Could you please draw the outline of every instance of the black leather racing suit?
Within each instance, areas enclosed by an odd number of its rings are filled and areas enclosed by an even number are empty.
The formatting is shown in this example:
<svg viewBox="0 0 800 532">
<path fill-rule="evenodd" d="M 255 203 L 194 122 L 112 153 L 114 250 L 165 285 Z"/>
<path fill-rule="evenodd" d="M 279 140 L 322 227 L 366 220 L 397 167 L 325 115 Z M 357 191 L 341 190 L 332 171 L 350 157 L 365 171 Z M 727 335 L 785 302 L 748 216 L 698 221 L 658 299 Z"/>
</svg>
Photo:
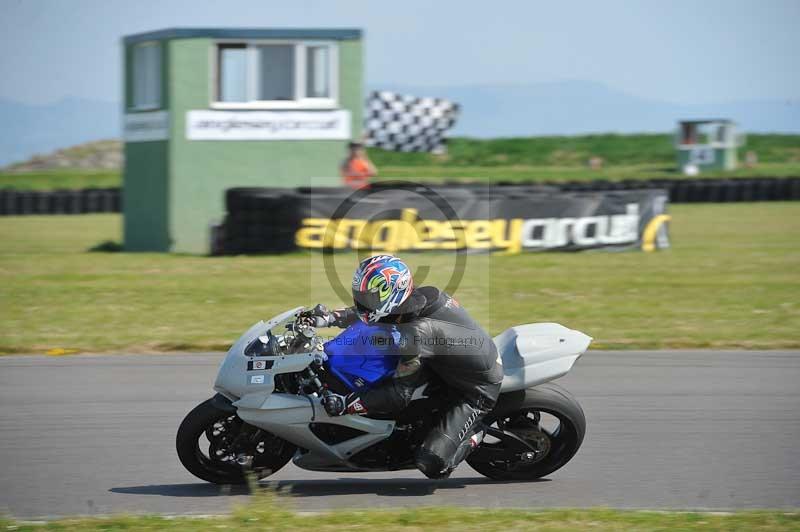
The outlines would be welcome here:
<svg viewBox="0 0 800 532">
<path fill-rule="evenodd" d="M 414 390 L 430 378 L 430 372 L 435 373 L 448 387 L 448 404 L 437 424 L 426 437 L 415 456 L 416 464 L 425 475 L 431 478 L 445 477 L 469 454 L 475 442 L 470 440 L 480 426 L 480 421 L 494 406 L 499 395 L 503 372 L 493 340 L 469 315 L 454 298 L 434 287 L 421 287 L 416 289 L 426 298 L 425 306 L 415 314 L 401 316 L 397 321 L 397 327 L 401 334 L 400 350 L 401 358 L 394 378 L 375 388 L 358 394 L 368 413 L 396 414 L 410 403 Z M 398 317 L 389 317 L 393 322 Z"/>
</svg>

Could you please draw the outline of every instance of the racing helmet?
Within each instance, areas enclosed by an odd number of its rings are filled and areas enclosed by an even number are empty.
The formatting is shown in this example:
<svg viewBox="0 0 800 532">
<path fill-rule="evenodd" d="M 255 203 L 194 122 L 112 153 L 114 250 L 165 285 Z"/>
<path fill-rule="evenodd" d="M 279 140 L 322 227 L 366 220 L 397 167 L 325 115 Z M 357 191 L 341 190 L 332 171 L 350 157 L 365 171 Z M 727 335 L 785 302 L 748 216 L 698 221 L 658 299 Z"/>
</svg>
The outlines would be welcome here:
<svg viewBox="0 0 800 532">
<path fill-rule="evenodd" d="M 426 301 L 424 296 L 415 292 L 410 268 L 400 259 L 391 255 L 377 255 L 362 260 L 356 270 L 353 278 L 352 291 L 354 302 L 358 316 L 365 323 L 376 323 L 387 317 L 415 312 L 422 308 Z"/>
</svg>

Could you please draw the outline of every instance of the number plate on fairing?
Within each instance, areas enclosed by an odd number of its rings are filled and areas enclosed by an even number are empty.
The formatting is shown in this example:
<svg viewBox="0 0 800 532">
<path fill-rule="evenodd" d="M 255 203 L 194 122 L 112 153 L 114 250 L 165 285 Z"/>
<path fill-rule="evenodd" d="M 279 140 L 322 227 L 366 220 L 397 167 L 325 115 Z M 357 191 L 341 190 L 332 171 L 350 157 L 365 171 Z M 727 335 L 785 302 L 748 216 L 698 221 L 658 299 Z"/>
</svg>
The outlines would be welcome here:
<svg viewBox="0 0 800 532">
<path fill-rule="evenodd" d="M 274 360 L 249 360 L 247 366 L 247 370 L 250 371 L 268 370 L 272 368 L 274 364 Z"/>
</svg>

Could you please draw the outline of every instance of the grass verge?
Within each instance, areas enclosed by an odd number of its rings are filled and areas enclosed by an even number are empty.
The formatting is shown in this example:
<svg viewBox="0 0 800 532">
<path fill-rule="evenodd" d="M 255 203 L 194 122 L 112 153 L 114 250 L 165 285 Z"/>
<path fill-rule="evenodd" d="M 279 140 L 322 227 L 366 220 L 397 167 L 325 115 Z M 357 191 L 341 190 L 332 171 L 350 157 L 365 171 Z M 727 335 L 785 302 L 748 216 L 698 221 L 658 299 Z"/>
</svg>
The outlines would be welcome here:
<svg viewBox="0 0 800 532">
<path fill-rule="evenodd" d="M 682 174 L 677 171 L 672 136 L 668 134 L 649 134 L 627 135 L 602 134 L 596 135 L 487 139 L 454 138 L 450 140 L 446 156 L 426 153 L 405 153 L 371 149 L 370 156 L 378 167 L 381 179 L 412 179 L 434 182 L 446 180 L 495 181 L 553 181 L 605 179 L 609 180 L 663 178 L 681 178 Z M 701 177 L 780 177 L 800 175 L 800 135 L 761 134 L 748 136 L 747 145 L 740 151 L 751 150 L 758 154 L 759 164 L 753 168 L 743 168 L 727 172 L 704 172 Z M 119 171 L 100 171 L 69 169 L 21 173 L 0 172 L 0 187 L 32 190 L 120 187 L 121 180 Z M 601 157 L 605 162 L 603 169 L 593 170 L 586 167 L 589 157 Z M 112 145 L 103 149 L 120 149 Z M 331 168 L 331 175 L 339 172 Z"/>
<path fill-rule="evenodd" d="M 592 170 L 579 166 L 544 166 L 522 165 L 492 166 L 461 166 L 441 165 L 419 166 L 380 166 L 379 180 L 405 179 L 426 182 L 458 181 L 465 182 L 549 182 L 611 180 L 676 179 L 688 179 L 683 174 L 676 172 L 672 166 L 653 164 L 609 166 L 599 170 Z M 800 175 L 800 163 L 766 163 L 753 168 L 741 168 L 730 171 L 703 172 L 699 178 L 790 177 Z"/>
<path fill-rule="evenodd" d="M 408 153 L 371 150 L 370 155 L 376 164 L 383 166 L 525 166 L 578 167 L 586 165 L 590 157 L 601 157 L 610 166 L 660 165 L 675 169 L 676 161 L 673 135 L 668 134 L 595 134 L 591 135 L 523 137 L 490 139 L 454 138 L 449 140 L 447 155 L 441 156 L 425 153 Z M 748 136 L 746 144 L 739 152 L 755 151 L 761 163 L 800 163 L 800 135 L 756 134 Z"/>
<path fill-rule="evenodd" d="M 514 324 L 553 320 L 592 335 L 595 348 L 730 348 L 765 349 L 800 348 L 800 203 L 678 205 L 672 207 L 672 249 L 654 253 L 633 252 L 531 253 L 516 255 L 468 255 L 464 276 L 454 294 L 493 335 Z M 45 352 L 61 353 L 131 351 L 224 350 L 252 323 L 291 307 L 322 302 L 332 307 L 343 304 L 331 287 L 320 253 L 296 253 L 274 256 L 207 257 L 166 254 L 86 251 L 103 242 L 121 240 L 121 216 L 115 215 L 0 217 L 0 353 Z M 455 262 L 454 253 L 417 253 L 404 256 L 415 270 L 418 284 L 446 285 Z M 353 253 L 334 254 L 335 278 L 346 287 L 358 257 Z"/>
<path fill-rule="evenodd" d="M 681 179 L 685 177 L 668 164 L 646 164 L 609 166 L 599 170 L 591 170 L 579 165 L 565 166 L 516 164 L 512 165 L 453 165 L 449 164 L 403 165 L 392 160 L 391 164 L 379 165 L 380 176 L 376 180 L 380 181 L 405 179 L 423 182 L 439 183 L 444 181 L 479 182 L 547 182 L 644 179 L 662 178 L 667 179 Z M 25 173 L 0 173 L 0 189 L 35 190 L 106 188 L 121 186 L 121 177 L 118 171 L 85 171 L 68 169 Z M 700 177 L 705 178 L 791 177 L 800 175 L 800 162 L 794 163 L 763 163 L 754 168 L 741 168 L 731 171 L 704 172 Z"/>
<path fill-rule="evenodd" d="M 482 531 L 535 530 L 543 532 L 556 531 L 591 530 L 600 532 L 625 530 L 646 531 L 791 531 L 800 529 L 800 514 L 776 511 L 752 511 L 727 514 L 682 512 L 623 511 L 603 509 L 534 511 L 530 510 L 442 508 L 350 510 L 308 514 L 299 514 L 281 505 L 264 501 L 262 497 L 258 497 L 246 507 L 238 508 L 229 516 L 197 518 L 190 517 L 124 516 L 61 519 L 53 521 L 34 523 L 0 519 L 0 527 L 6 530 L 27 531 L 51 530 L 112 531 L 120 530 L 137 531 L 168 530 L 172 531 L 225 530 L 262 530 L 291 531 L 307 529 L 322 531 L 353 530 L 478 530 Z"/>
<path fill-rule="evenodd" d="M 121 186 L 120 172 L 116 170 L 90 170 L 68 169 L 51 170 L 19 173 L 7 172 L 0 172 L 0 189 L 37 190 L 72 189 L 95 188 L 108 188 Z"/>
</svg>

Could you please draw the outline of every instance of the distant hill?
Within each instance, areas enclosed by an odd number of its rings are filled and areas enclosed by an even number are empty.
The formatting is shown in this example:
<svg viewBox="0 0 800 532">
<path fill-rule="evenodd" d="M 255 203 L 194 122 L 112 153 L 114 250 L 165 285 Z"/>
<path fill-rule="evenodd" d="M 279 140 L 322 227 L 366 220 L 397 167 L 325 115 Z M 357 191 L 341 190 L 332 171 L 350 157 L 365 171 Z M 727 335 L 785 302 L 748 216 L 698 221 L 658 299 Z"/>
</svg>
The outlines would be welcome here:
<svg viewBox="0 0 800 532">
<path fill-rule="evenodd" d="M 61 149 L 45 154 L 38 154 L 23 162 L 15 163 L 3 169 L 9 172 L 32 172 L 59 169 L 120 170 L 122 163 L 122 146 L 120 140 L 101 140 L 81 144 Z"/>
<path fill-rule="evenodd" d="M 449 86 L 439 87 L 383 84 L 376 88 L 423 96 L 439 96 L 462 104 L 462 114 L 452 135 L 484 138 L 601 133 L 667 132 L 673 129 L 677 120 L 683 118 L 714 117 L 729 118 L 739 122 L 744 132 L 800 133 L 800 101 L 749 101 L 712 104 L 684 105 L 641 99 L 594 82 L 580 81 L 567 81 L 522 85 Z M 24 160 L 35 154 L 98 139 L 119 138 L 121 113 L 119 104 L 78 99 L 66 99 L 50 105 L 34 106 L 0 100 L 0 166 Z"/>
<path fill-rule="evenodd" d="M 119 103 L 68 98 L 49 105 L 36 106 L 0 100 L 0 161 L 0 166 L 25 160 L 36 154 L 43 154 L 58 149 L 100 139 L 119 138 L 121 120 Z"/>
</svg>

